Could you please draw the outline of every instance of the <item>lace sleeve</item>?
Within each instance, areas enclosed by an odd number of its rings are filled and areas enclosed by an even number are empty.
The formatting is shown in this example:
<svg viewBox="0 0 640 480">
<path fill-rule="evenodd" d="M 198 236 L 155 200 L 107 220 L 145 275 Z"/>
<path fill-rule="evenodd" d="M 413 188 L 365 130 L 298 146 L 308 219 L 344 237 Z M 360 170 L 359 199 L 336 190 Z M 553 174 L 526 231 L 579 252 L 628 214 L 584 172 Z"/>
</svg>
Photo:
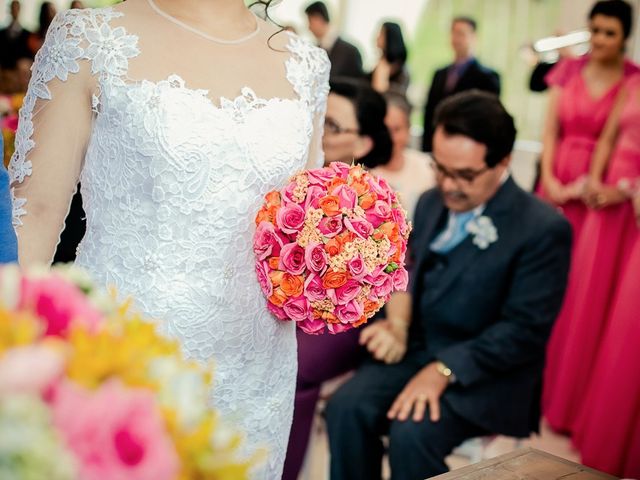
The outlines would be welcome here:
<svg viewBox="0 0 640 480">
<path fill-rule="evenodd" d="M 330 62 L 325 51 L 292 34 L 292 42 L 290 48 L 293 54 L 293 62 L 287 70 L 291 80 L 299 96 L 306 100 L 314 115 L 313 124 L 313 129 L 306 166 L 307 169 L 321 167 L 324 162 L 324 154 L 322 148 L 322 140 L 327 99 L 329 91 L 329 82 Z"/>
<path fill-rule="evenodd" d="M 97 74 L 101 73 L 101 64 L 98 57 L 106 51 L 102 35 L 106 22 L 113 13 L 90 9 L 86 11 L 70 10 L 56 16 L 49 30 L 43 46 L 36 56 L 28 91 L 20 113 L 15 152 L 10 163 L 13 209 L 13 222 L 18 238 L 19 260 L 21 264 L 50 263 L 54 254 L 69 206 L 77 185 L 92 126 Z"/>
</svg>

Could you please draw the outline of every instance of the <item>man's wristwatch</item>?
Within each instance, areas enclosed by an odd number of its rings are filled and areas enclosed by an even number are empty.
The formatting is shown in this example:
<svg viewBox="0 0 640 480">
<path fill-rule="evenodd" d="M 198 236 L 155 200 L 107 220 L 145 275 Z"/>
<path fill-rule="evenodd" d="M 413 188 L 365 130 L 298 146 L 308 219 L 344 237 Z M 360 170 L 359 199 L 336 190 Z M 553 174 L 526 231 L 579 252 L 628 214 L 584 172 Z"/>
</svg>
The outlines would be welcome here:
<svg viewBox="0 0 640 480">
<path fill-rule="evenodd" d="M 454 374 L 450 368 L 445 365 L 442 361 L 436 361 L 436 368 L 438 372 L 439 373 L 448 379 L 449 383 L 454 383 L 456 379 L 455 375 Z"/>
</svg>

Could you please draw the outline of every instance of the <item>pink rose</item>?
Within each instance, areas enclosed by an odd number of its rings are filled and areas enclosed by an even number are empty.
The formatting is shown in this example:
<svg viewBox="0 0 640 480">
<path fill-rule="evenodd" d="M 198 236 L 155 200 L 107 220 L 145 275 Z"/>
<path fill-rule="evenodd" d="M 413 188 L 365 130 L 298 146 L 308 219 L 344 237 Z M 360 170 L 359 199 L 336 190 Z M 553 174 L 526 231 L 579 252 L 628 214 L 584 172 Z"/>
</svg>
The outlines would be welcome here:
<svg viewBox="0 0 640 480">
<path fill-rule="evenodd" d="M 300 297 L 291 298 L 284 304 L 283 309 L 287 316 L 292 320 L 299 322 L 306 320 L 310 315 L 310 306 L 308 300 L 303 296 L 298 296 Z"/>
<path fill-rule="evenodd" d="M 26 345 L 21 347 L 13 348 L 5 351 L 0 361 L 0 396 L 8 394 L 33 394 L 38 395 L 42 394 L 58 380 L 63 376 L 65 367 L 65 359 L 61 350 L 42 345 Z"/>
<path fill-rule="evenodd" d="M 401 235 L 406 235 L 408 228 L 406 217 L 404 211 L 400 208 L 393 208 L 392 211 L 392 220 L 398 225 Z"/>
<path fill-rule="evenodd" d="M 373 289 L 373 293 L 380 298 L 384 298 L 388 296 L 392 292 L 394 283 L 392 276 L 385 273 L 381 273 L 380 278 L 376 279 L 375 285 Z"/>
<path fill-rule="evenodd" d="M 325 196 L 326 196 L 326 189 L 319 186 L 313 186 L 308 187 L 308 189 L 304 206 L 305 211 L 312 207 L 318 210 L 319 206 L 319 200 Z"/>
<path fill-rule="evenodd" d="M 332 169 L 341 177 L 346 180 L 348 177 L 350 171 L 350 167 L 348 164 L 341 162 L 333 162 L 328 166 Z"/>
<path fill-rule="evenodd" d="M 366 217 L 369 222 L 376 228 L 386 221 L 391 218 L 392 214 L 391 209 L 389 205 L 386 201 L 379 200 L 375 202 L 373 207 L 366 211 Z"/>
<path fill-rule="evenodd" d="M 331 168 L 325 167 L 323 168 L 315 169 L 307 171 L 307 176 L 309 180 L 309 185 L 318 185 L 323 186 L 327 182 L 331 181 L 331 179 L 335 177 L 335 171 Z"/>
<path fill-rule="evenodd" d="M 297 182 L 289 182 L 285 188 L 281 190 L 281 197 L 284 205 L 293 203 L 293 204 L 297 203 L 294 197 L 294 192 L 297 187 Z"/>
<path fill-rule="evenodd" d="M 289 320 L 289 319 L 283 308 L 277 306 L 272 304 L 271 302 L 267 302 L 267 307 L 268 309 L 274 316 L 280 320 Z"/>
<path fill-rule="evenodd" d="M 343 286 L 336 289 L 331 289 L 327 290 L 327 294 L 334 304 L 339 305 L 344 305 L 351 301 L 355 299 L 362 290 L 361 285 L 357 280 L 351 279 L 346 282 Z"/>
<path fill-rule="evenodd" d="M 29 310 L 34 312 L 45 325 L 45 335 L 60 336 L 66 336 L 71 322 L 75 321 L 91 329 L 97 328 L 102 321 L 102 314 L 90 303 L 88 299 L 80 289 L 60 276 L 53 274 L 43 278 L 33 278 L 23 277 L 21 284 L 21 296 L 19 309 Z"/>
<path fill-rule="evenodd" d="M 273 292 L 273 285 L 269 277 L 268 273 L 270 270 L 266 262 L 256 262 L 255 268 L 259 283 L 263 293 L 266 297 L 270 297 Z"/>
<path fill-rule="evenodd" d="M 253 246 L 254 252 L 260 261 L 262 261 L 271 256 L 275 257 L 279 256 L 283 245 L 282 241 L 276 232 L 273 224 L 269 222 L 261 222 L 258 226 L 255 233 Z"/>
<path fill-rule="evenodd" d="M 381 284 L 384 279 L 381 275 L 385 267 L 383 266 L 378 266 L 369 274 L 365 276 L 364 280 L 365 282 L 370 284 L 371 285 L 377 285 Z"/>
<path fill-rule="evenodd" d="M 406 291 L 409 279 L 407 270 L 401 267 L 394 271 L 392 275 L 393 287 L 395 291 Z"/>
<path fill-rule="evenodd" d="M 305 253 L 304 249 L 294 242 L 293 242 L 283 246 L 280 254 L 279 269 L 287 272 L 293 275 L 301 275 L 305 269 Z"/>
<path fill-rule="evenodd" d="M 333 324 L 327 324 L 327 328 L 331 334 L 337 334 L 345 332 L 352 329 L 353 328 L 351 324 L 348 324 L 337 323 Z"/>
<path fill-rule="evenodd" d="M 369 183 L 372 191 L 375 192 L 379 199 L 384 201 L 388 201 L 390 197 L 392 191 L 387 182 L 384 178 L 380 177 L 375 177 L 377 178 L 371 180 Z"/>
<path fill-rule="evenodd" d="M 55 390 L 51 404 L 54 424 L 77 459 L 79 468 L 79 478 L 87 480 L 115 480 L 125 478 L 129 480 L 144 480 L 148 479 L 169 480 L 176 479 L 180 471 L 180 462 L 172 441 L 166 430 L 165 422 L 151 390 L 124 387 L 120 381 L 111 380 L 97 390 L 89 391 L 68 382 L 60 384 Z"/>
<path fill-rule="evenodd" d="M 304 290 L 305 294 L 309 301 L 313 302 L 317 301 L 321 301 L 327 298 L 327 293 L 326 289 L 322 286 L 322 278 L 314 273 L 311 273 L 305 282 Z"/>
<path fill-rule="evenodd" d="M 327 257 L 326 253 L 324 249 L 324 245 L 320 243 L 311 243 L 306 247 L 305 252 L 305 262 L 308 269 L 315 272 L 323 272 L 326 267 L 327 263 Z"/>
<path fill-rule="evenodd" d="M 373 234 L 374 228 L 372 224 L 368 221 L 363 219 L 356 218 L 352 219 L 346 218 L 344 221 L 345 227 L 350 231 L 354 233 L 359 237 L 363 239 L 367 239 Z"/>
<path fill-rule="evenodd" d="M 297 324 L 300 329 L 307 334 L 314 335 L 324 334 L 325 324 L 321 319 L 309 318 Z"/>
<path fill-rule="evenodd" d="M 342 215 L 338 215 L 331 217 L 325 217 L 321 220 L 318 228 L 322 235 L 328 238 L 333 238 L 343 230 L 343 224 Z"/>
<path fill-rule="evenodd" d="M 339 320 L 343 323 L 355 323 L 362 317 L 364 313 L 364 309 L 362 304 L 354 300 L 344 305 L 337 306 L 334 313 Z"/>
<path fill-rule="evenodd" d="M 291 234 L 296 234 L 302 229 L 305 219 L 305 212 L 301 206 L 295 203 L 289 203 L 279 209 L 276 215 L 276 223 L 284 233 Z"/>
<path fill-rule="evenodd" d="M 352 209 L 356 206 L 357 202 L 358 196 L 354 189 L 347 185 L 341 185 L 336 188 L 332 194 L 336 196 L 340 199 L 339 204 L 340 208 L 345 208 Z"/>
<path fill-rule="evenodd" d="M 363 260 L 360 255 L 356 255 L 347 263 L 347 267 L 353 279 L 360 281 L 362 281 L 367 274 L 365 265 Z"/>
</svg>

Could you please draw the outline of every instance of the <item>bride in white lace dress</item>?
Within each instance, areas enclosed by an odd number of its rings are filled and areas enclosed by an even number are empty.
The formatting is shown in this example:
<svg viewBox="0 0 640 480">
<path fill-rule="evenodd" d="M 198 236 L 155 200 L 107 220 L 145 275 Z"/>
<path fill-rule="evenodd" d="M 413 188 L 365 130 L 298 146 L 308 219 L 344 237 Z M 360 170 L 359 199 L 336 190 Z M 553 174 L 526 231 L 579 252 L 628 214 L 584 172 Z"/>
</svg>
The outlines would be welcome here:
<svg viewBox="0 0 640 480">
<path fill-rule="evenodd" d="M 288 439 L 297 366 L 294 323 L 278 321 L 268 313 L 254 271 L 252 252 L 253 220 L 265 193 L 279 186 L 296 170 L 322 165 L 320 144 L 328 86 L 329 63 L 324 52 L 254 16 L 240 0 L 130 0 L 113 8 L 66 11 L 55 19 L 34 65 L 33 75 L 21 114 L 15 153 L 10 165 L 14 191 L 14 222 L 19 238 L 19 255 L 22 265 L 51 261 L 75 186 L 81 181 L 88 228 L 76 261 L 104 285 L 114 285 L 122 295 L 133 296 L 141 310 L 158 320 L 164 332 L 180 340 L 188 357 L 215 364 L 214 406 L 246 432 L 248 447 L 266 446 L 269 458 L 253 477 L 269 480 L 279 479 Z"/>
</svg>

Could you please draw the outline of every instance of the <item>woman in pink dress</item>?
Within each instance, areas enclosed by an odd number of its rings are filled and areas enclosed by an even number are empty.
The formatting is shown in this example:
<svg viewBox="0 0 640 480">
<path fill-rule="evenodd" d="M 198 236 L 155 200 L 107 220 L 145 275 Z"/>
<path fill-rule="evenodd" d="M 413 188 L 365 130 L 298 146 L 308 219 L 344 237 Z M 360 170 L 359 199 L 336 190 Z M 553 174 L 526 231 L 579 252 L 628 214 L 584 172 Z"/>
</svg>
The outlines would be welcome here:
<svg viewBox="0 0 640 480">
<path fill-rule="evenodd" d="M 602 308 L 606 307 L 610 292 L 604 291 L 594 301 L 598 306 L 590 311 L 591 296 L 586 297 L 576 288 L 582 282 L 597 281 L 601 268 L 610 270 L 605 262 L 582 264 L 596 256 L 585 242 L 586 253 L 579 253 L 581 238 L 587 234 L 584 230 L 588 209 L 582 198 L 596 144 L 612 109 L 624 80 L 640 70 L 637 66 L 625 59 L 623 54 L 625 42 L 630 32 L 633 15 L 630 5 L 622 0 L 597 1 L 590 14 L 590 22 L 592 51 L 588 57 L 564 60 L 549 73 L 548 80 L 552 87 L 545 131 L 545 144 L 542 162 L 542 176 L 541 195 L 561 208 L 573 226 L 574 232 L 573 264 L 566 300 L 549 342 L 544 383 L 543 406 L 545 415 L 554 429 L 567 432 L 571 431 L 575 416 L 574 402 L 578 402 L 586 387 L 582 375 L 584 354 L 593 354 L 598 336 L 596 325 L 601 325 Z M 600 240 L 599 245 L 606 245 L 606 250 L 615 250 L 610 242 L 618 238 L 613 235 Z M 579 332 L 590 332 L 594 333 L 583 346 Z M 608 274 L 615 275 L 615 268 Z"/>
<path fill-rule="evenodd" d="M 622 272 L 629 260 L 630 253 L 638 235 L 628 189 L 640 175 L 640 74 L 626 81 L 596 148 L 584 201 L 592 208 L 587 214 L 583 227 L 583 233 L 576 243 L 565 303 L 552 338 L 552 346 L 562 345 L 562 349 L 547 361 L 545 400 L 545 415 L 552 428 L 561 431 L 573 432 L 576 420 L 581 411 L 603 335 L 608 325 L 608 315 Z M 562 331 L 562 339 L 556 336 Z"/>
<path fill-rule="evenodd" d="M 550 88 L 550 93 L 543 138 L 544 145 L 541 166 L 541 182 L 539 194 L 562 209 L 572 225 L 575 239 L 579 236 L 587 210 L 580 198 L 583 184 L 588 172 L 595 145 L 611 110 L 623 78 L 638 71 L 638 67 L 624 58 L 624 47 L 631 30 L 633 14 L 631 6 L 622 0 L 605 0 L 596 2 L 589 15 L 589 24 L 591 32 L 591 51 L 589 55 L 579 58 L 568 58 L 563 60 L 551 70 L 545 79 Z"/>
<path fill-rule="evenodd" d="M 605 168 L 607 151 L 615 144 L 603 187 L 595 185 L 589 202 L 604 206 L 623 198 L 622 203 L 593 214 L 585 223 L 585 240 L 593 232 L 596 239 L 607 238 L 613 242 L 599 249 L 595 243 L 588 246 L 593 257 L 605 257 L 613 266 L 608 269 L 616 271 L 600 281 L 608 284 L 610 309 L 602 314 L 599 329 L 589 334 L 598 337 L 599 349 L 590 353 L 595 360 L 584 374 L 590 378 L 574 429 L 573 441 L 581 452 L 583 463 L 618 476 L 640 478 L 640 399 L 640 343 L 640 218 L 640 75 L 635 75 L 626 85 L 619 102 L 621 108 L 616 108 L 603 134 L 594 163 L 594 177 Z M 599 220 L 593 223 L 594 230 L 587 233 L 590 220 L 597 215 Z M 608 274 L 602 261 L 597 274 Z M 582 342 L 587 338 L 586 333 L 582 333 Z"/>
</svg>

